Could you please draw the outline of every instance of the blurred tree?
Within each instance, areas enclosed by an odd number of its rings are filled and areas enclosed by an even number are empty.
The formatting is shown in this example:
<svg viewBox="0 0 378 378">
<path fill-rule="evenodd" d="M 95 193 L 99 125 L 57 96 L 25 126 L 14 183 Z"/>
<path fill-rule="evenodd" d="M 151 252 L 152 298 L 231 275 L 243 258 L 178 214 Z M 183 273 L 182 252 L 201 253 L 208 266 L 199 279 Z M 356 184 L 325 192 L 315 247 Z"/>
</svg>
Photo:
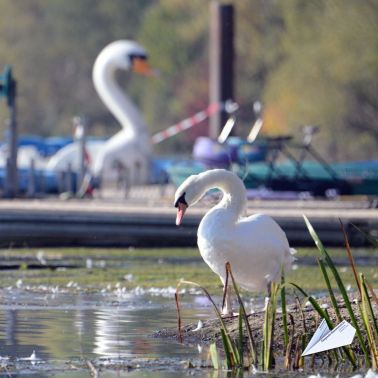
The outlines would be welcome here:
<svg viewBox="0 0 378 378">
<path fill-rule="evenodd" d="M 0 27 L 1 38 L 0 45 L 0 63 L 12 65 L 19 84 L 19 122 L 21 132 L 47 135 L 71 133 L 72 117 L 77 114 L 87 114 L 93 124 L 97 123 L 111 125 L 115 128 L 119 127 L 107 110 L 99 100 L 92 83 L 91 76 L 92 66 L 97 55 L 105 45 L 117 39 L 135 39 L 143 11 L 152 1 L 130 1 L 114 0 L 107 2 L 96 0 L 57 0 L 49 2 L 41 0 L 33 0 L 26 2 L 15 2 L 11 0 L 1 0 Z M 112 130 L 105 130 L 106 134 Z"/>
<path fill-rule="evenodd" d="M 281 39 L 283 28 L 283 22 L 279 8 L 276 0 L 258 0 L 252 1 L 244 0 L 239 2 L 235 2 L 236 18 L 236 70 L 235 74 L 236 78 L 236 100 L 240 103 L 241 107 L 238 116 L 238 133 L 245 136 L 249 131 L 255 118 L 252 106 L 253 102 L 262 100 L 265 84 L 269 76 L 279 65 L 282 59 L 283 51 L 281 44 Z"/>
<path fill-rule="evenodd" d="M 377 146 L 378 78 L 378 4 L 373 1 L 356 2 L 352 0 L 314 1 L 292 0 L 280 3 L 284 25 L 282 40 L 284 59 L 269 77 L 264 90 L 264 100 L 267 105 L 265 115 L 267 129 L 279 131 L 290 129 L 295 134 L 299 133 L 299 127 L 304 124 L 320 124 L 321 132 L 316 141 L 320 143 L 324 152 L 333 159 L 377 157 Z"/>
<path fill-rule="evenodd" d="M 114 40 L 124 38 L 137 40 L 149 50 L 151 64 L 161 72 L 155 79 L 120 75 L 120 82 L 127 85 L 127 90 L 142 109 L 152 134 L 208 106 L 208 57 L 209 1 L 193 0 L 186 2 L 179 0 L 84 0 L 24 1 L 0 0 L 0 65 L 11 64 L 19 84 L 19 115 L 21 132 L 45 135 L 71 134 L 71 118 L 78 113 L 87 115 L 94 134 L 111 134 L 120 127 L 98 98 L 91 80 L 92 66 L 97 55 L 104 46 Z M 248 132 L 253 121 L 252 102 L 263 99 L 265 124 L 262 131 L 266 134 L 292 133 L 299 136 L 301 125 L 313 123 L 321 125 L 321 132 L 314 142 L 331 158 L 377 158 L 378 68 L 378 3 L 373 0 L 358 1 L 350 0 L 223 0 L 235 5 L 236 47 L 236 100 L 241 104 L 236 131 L 242 137 Z M 206 133 L 206 122 L 158 146 L 157 151 L 189 151 L 194 137 Z M 3 102 L 0 108 L 0 120 L 8 116 Z"/>
<path fill-rule="evenodd" d="M 207 107 L 208 103 L 208 51 L 207 47 L 208 33 L 208 4 L 200 0 L 193 0 L 189 2 L 183 2 L 179 0 L 161 0 L 154 6 L 149 8 L 144 17 L 139 36 L 141 41 L 148 47 L 151 57 L 151 61 L 159 70 L 159 76 L 155 81 L 155 85 L 149 89 L 144 101 L 148 122 L 154 132 L 163 129 L 169 125 L 181 120 L 181 119 Z M 190 151 L 193 140 L 198 134 L 207 134 L 203 123 L 192 130 L 165 142 L 161 146 L 161 150 L 172 149 L 178 151 Z"/>
</svg>

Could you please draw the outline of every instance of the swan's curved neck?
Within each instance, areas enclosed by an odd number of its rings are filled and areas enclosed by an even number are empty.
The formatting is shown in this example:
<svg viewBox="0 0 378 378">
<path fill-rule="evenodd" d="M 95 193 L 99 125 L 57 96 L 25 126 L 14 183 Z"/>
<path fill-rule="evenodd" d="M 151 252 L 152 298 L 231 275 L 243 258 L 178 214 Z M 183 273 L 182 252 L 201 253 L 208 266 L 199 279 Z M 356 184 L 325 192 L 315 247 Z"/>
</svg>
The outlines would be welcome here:
<svg viewBox="0 0 378 378">
<path fill-rule="evenodd" d="M 125 130 L 132 134 L 131 136 L 141 136 L 142 133 L 148 135 L 147 128 L 138 110 L 123 92 L 116 81 L 115 76 L 116 67 L 113 66 L 110 61 L 104 61 L 104 59 L 98 59 L 95 64 L 93 70 L 93 82 L 100 98 L 119 122 Z"/>
<path fill-rule="evenodd" d="M 247 201 L 245 188 L 243 182 L 236 176 L 230 172 L 225 170 L 218 170 L 210 172 L 205 172 L 203 175 L 202 185 L 203 185 L 202 191 L 205 192 L 213 188 L 219 188 L 223 193 L 222 199 L 215 207 L 215 209 L 223 208 L 227 210 L 229 214 L 230 214 L 237 219 L 241 216 L 244 211 Z"/>
</svg>

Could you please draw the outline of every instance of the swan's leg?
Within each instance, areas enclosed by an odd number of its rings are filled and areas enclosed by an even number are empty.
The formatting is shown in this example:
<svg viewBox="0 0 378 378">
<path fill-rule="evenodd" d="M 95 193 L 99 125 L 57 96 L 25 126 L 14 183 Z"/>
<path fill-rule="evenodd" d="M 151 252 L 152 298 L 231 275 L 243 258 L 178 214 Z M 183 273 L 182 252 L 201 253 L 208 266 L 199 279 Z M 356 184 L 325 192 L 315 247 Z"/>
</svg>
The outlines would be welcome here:
<svg viewBox="0 0 378 378">
<path fill-rule="evenodd" d="M 225 299 L 224 304 L 224 305 L 222 309 L 222 314 L 225 315 L 231 315 L 233 314 L 232 309 L 229 290 L 230 292 L 230 287 L 227 288 L 224 284 L 223 293 Z"/>
<path fill-rule="evenodd" d="M 271 282 L 270 280 L 267 284 L 267 293 L 269 295 L 265 297 L 265 300 L 264 307 L 263 311 L 266 311 L 268 304 L 270 300 L 271 294 Z"/>
<path fill-rule="evenodd" d="M 229 316 L 233 314 L 232 309 L 230 297 L 230 292 L 231 288 L 228 284 L 228 283 L 225 279 L 221 278 L 221 279 L 223 286 L 223 296 L 222 311 L 222 315 L 227 316 Z"/>
<path fill-rule="evenodd" d="M 267 290 L 268 298 L 272 297 L 271 296 L 271 281 L 268 281 L 267 284 Z"/>
</svg>

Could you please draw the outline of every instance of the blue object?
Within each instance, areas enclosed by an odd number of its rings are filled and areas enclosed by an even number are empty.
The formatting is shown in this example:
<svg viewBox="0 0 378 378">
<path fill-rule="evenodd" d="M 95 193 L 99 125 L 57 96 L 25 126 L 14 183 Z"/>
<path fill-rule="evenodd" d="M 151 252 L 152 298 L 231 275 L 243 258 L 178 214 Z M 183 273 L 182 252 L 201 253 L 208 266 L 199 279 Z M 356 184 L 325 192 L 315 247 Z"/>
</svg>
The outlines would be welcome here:
<svg viewBox="0 0 378 378">
<path fill-rule="evenodd" d="M 28 190 L 29 182 L 32 178 L 34 180 L 35 190 L 36 193 L 51 194 L 57 194 L 61 192 L 61 190 L 68 190 L 68 188 L 61 188 L 62 178 L 64 181 L 65 177 L 61 177 L 62 173 L 40 169 L 35 169 L 33 178 L 31 177 L 32 171 L 26 168 L 18 169 L 19 193 L 26 194 Z M 6 181 L 6 168 L 0 168 L 0 190 L 4 190 Z M 76 187 L 77 177 L 76 173 L 72 172 L 63 174 L 72 174 L 70 181 L 72 185 L 71 191 L 76 191 Z"/>
<path fill-rule="evenodd" d="M 230 149 L 225 145 L 221 144 L 214 140 L 208 137 L 198 137 L 195 142 L 193 149 L 193 158 L 206 166 L 210 168 L 228 168 L 232 160 Z"/>
<path fill-rule="evenodd" d="M 49 137 L 45 139 L 45 145 L 44 149 L 45 149 L 43 156 L 51 156 L 53 155 L 62 148 L 69 144 L 73 143 L 73 138 L 71 137 Z"/>
</svg>

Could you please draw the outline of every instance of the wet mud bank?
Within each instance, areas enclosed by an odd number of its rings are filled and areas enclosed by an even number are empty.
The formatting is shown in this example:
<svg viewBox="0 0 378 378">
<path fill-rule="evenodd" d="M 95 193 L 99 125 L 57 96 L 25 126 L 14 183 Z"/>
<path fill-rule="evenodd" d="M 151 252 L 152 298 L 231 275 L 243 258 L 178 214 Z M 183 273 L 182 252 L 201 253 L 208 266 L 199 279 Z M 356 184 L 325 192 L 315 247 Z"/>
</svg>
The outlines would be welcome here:
<svg viewBox="0 0 378 378">
<path fill-rule="evenodd" d="M 306 335 L 306 344 L 308 343 L 322 320 L 319 315 L 310 305 L 302 307 L 298 304 L 292 304 L 287 306 L 287 312 L 289 332 L 289 338 L 292 342 L 292 351 L 302 349 L 302 336 Z M 181 330 L 182 342 L 188 344 L 210 344 L 214 342 L 222 349 L 221 327 L 218 319 L 210 319 L 202 321 L 202 326 L 200 327 L 195 323 L 185 325 L 185 313 L 182 318 L 182 326 Z M 284 355 L 286 351 L 284 345 L 284 326 L 281 312 L 277 312 L 274 325 L 273 352 L 278 355 Z M 263 339 L 264 311 L 260 311 L 247 316 L 249 321 L 253 336 L 256 346 L 261 345 Z M 238 339 L 239 335 L 239 320 L 238 316 L 224 318 L 225 325 L 230 334 L 233 339 Z M 153 337 L 173 339 L 180 341 L 179 331 L 178 328 L 161 329 L 153 334 Z M 328 313 L 333 323 L 338 325 L 336 314 L 328 298 L 317 300 Z M 358 299 L 357 294 L 351 298 L 353 311 L 365 339 L 364 328 L 357 303 Z M 338 299 L 338 305 L 342 318 L 351 322 L 347 309 L 341 299 Z M 355 336 L 354 341 L 351 346 L 354 352 L 358 355 L 363 355 Z M 378 315 L 378 307 L 376 303 L 373 304 L 373 311 Z M 244 340 L 247 346 L 247 334 L 244 329 Z"/>
</svg>

